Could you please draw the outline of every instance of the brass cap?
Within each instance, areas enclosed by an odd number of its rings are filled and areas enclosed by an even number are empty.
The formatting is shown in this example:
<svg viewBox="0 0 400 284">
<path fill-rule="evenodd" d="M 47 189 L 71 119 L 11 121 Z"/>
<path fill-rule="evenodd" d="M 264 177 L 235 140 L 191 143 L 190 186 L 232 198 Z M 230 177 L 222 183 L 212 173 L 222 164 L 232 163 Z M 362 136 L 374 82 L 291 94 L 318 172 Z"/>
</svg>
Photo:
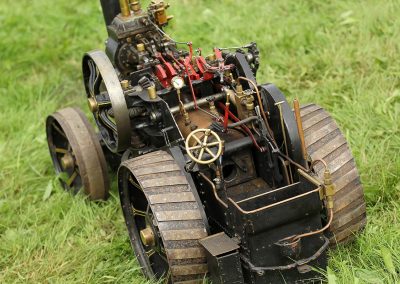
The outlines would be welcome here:
<svg viewBox="0 0 400 284">
<path fill-rule="evenodd" d="M 144 52 L 145 50 L 145 45 L 142 43 L 138 43 L 136 47 L 139 52 Z"/>
<path fill-rule="evenodd" d="M 94 98 L 90 97 L 89 99 L 88 97 L 88 105 L 91 112 L 93 113 L 97 111 L 98 111 L 98 104 L 96 100 Z"/>
<path fill-rule="evenodd" d="M 70 153 L 66 153 L 61 159 L 61 165 L 63 169 L 73 169 L 75 164 L 74 158 L 73 157 Z"/>
<path fill-rule="evenodd" d="M 146 246 L 154 246 L 155 244 L 155 240 L 153 231 L 150 227 L 146 227 L 146 228 L 140 231 L 140 236 L 142 243 Z"/>
<path fill-rule="evenodd" d="M 141 10 L 141 5 L 139 1 L 131 0 L 130 1 L 130 7 L 132 11 L 136 14 L 138 14 Z"/>
<path fill-rule="evenodd" d="M 129 81 L 127 80 L 123 80 L 119 83 L 121 83 L 121 87 L 125 90 L 129 88 Z"/>
</svg>

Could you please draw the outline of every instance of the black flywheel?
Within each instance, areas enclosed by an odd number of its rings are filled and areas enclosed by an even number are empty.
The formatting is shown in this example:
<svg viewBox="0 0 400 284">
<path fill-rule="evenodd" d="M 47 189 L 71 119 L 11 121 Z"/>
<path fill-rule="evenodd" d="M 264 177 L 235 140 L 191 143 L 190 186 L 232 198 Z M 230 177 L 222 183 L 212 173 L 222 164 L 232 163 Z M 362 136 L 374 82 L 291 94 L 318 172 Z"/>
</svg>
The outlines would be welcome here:
<svg viewBox="0 0 400 284">
<path fill-rule="evenodd" d="M 123 162 L 118 173 L 119 190 L 122 208 L 133 249 L 146 276 L 152 279 L 163 279 L 164 283 L 202 283 L 207 271 L 206 257 L 204 249 L 200 245 L 198 240 L 207 236 L 207 233 L 200 209 L 188 182 L 171 155 L 163 151 L 158 151 Z"/>
<path fill-rule="evenodd" d="M 108 197 L 109 181 L 105 158 L 97 136 L 94 130 L 88 121 L 83 112 L 76 108 L 65 108 L 47 117 L 46 130 L 49 149 L 55 170 L 63 187 L 67 190 L 76 193 L 82 188 L 89 198 L 93 200 L 105 199 Z"/>
</svg>

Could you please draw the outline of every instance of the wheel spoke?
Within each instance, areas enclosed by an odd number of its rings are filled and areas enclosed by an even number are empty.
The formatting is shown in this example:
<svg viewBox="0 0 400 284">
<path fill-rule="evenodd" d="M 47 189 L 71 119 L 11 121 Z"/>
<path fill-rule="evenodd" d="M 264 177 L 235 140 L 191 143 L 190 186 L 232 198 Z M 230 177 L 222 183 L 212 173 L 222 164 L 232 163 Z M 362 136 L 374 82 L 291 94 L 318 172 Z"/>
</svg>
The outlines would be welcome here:
<svg viewBox="0 0 400 284">
<path fill-rule="evenodd" d="M 66 139 L 68 140 L 64 132 L 54 123 L 52 123 L 52 127 L 62 136 Z"/>
<path fill-rule="evenodd" d="M 216 156 L 209 148 L 205 148 L 205 149 L 214 159 Z"/>
<path fill-rule="evenodd" d="M 208 144 L 205 146 L 209 147 L 212 147 L 220 145 L 220 142 L 217 141 L 217 142 L 206 143 Z"/>
<path fill-rule="evenodd" d="M 71 186 L 73 182 L 76 178 L 78 175 L 78 171 L 75 169 L 71 176 L 69 178 L 66 182 L 66 184 L 68 187 L 72 187 Z"/>
<path fill-rule="evenodd" d="M 192 136 L 196 141 L 197 143 L 201 145 L 202 144 L 201 140 L 196 136 L 194 135 Z"/>
<path fill-rule="evenodd" d="M 68 149 L 60 148 L 55 147 L 54 150 L 57 154 L 58 153 L 65 154 L 69 152 Z"/>
<path fill-rule="evenodd" d="M 206 132 L 203 140 L 203 145 L 206 145 L 207 143 L 207 141 L 209 136 Z"/>
<path fill-rule="evenodd" d="M 146 217 L 146 212 L 141 210 L 137 210 L 136 208 L 132 206 L 132 211 L 135 216 L 139 216 L 147 218 Z"/>
<path fill-rule="evenodd" d="M 157 252 L 152 248 L 153 249 L 151 249 L 147 251 L 145 251 L 148 257 L 149 258 Z"/>
<path fill-rule="evenodd" d="M 189 147 L 188 150 L 196 150 L 201 148 L 203 146 L 200 145 L 196 145 L 198 146 Z"/>
<path fill-rule="evenodd" d="M 128 179 L 131 184 L 138 189 L 142 191 L 142 190 L 141 186 L 134 181 L 131 175 Z"/>
<path fill-rule="evenodd" d="M 204 149 L 203 147 L 200 151 L 198 158 L 200 160 L 201 160 L 204 153 Z"/>
</svg>

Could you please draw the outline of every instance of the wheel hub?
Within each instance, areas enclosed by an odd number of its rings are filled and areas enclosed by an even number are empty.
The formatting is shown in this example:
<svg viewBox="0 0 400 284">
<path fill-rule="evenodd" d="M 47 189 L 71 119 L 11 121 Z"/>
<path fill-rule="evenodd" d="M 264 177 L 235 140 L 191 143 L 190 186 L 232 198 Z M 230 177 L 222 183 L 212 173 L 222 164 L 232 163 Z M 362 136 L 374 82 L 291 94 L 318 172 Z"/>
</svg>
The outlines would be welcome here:
<svg viewBox="0 0 400 284">
<path fill-rule="evenodd" d="M 146 246 L 154 246 L 155 244 L 155 236 L 153 231 L 150 227 L 146 227 L 146 228 L 141 230 L 140 233 L 140 235 L 142 243 Z"/>
<path fill-rule="evenodd" d="M 61 159 L 61 165 L 66 171 L 66 169 L 70 169 L 74 168 L 75 162 L 73 157 L 70 153 L 66 153 Z"/>
</svg>

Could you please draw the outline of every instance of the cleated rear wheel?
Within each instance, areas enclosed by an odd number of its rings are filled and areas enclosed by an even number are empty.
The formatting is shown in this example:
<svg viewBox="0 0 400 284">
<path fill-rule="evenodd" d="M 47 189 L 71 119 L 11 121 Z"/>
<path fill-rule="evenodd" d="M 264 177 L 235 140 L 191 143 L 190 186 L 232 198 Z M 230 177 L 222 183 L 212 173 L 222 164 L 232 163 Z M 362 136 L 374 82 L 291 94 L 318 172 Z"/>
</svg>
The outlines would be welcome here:
<svg viewBox="0 0 400 284">
<path fill-rule="evenodd" d="M 348 144 L 344 136 L 331 116 L 322 108 L 314 104 L 301 107 L 301 115 L 307 151 L 313 160 L 318 159 L 323 159 L 327 164 L 332 174 L 332 178 L 336 188 L 334 198 L 334 217 L 330 229 L 334 236 L 330 240 L 332 244 L 341 243 L 351 241 L 356 233 L 364 228 L 366 224 L 366 207 L 363 188 L 356 165 Z M 315 168 L 318 176 L 323 179 L 323 166 L 317 164 Z"/>
<path fill-rule="evenodd" d="M 149 278 L 164 279 L 165 283 L 202 283 L 207 271 L 206 255 L 198 240 L 207 236 L 206 228 L 198 204 L 187 180 L 180 168 L 171 155 L 163 151 L 158 151 L 128 160 L 122 163 L 118 172 L 118 183 L 122 208 L 124 215 L 132 247 L 145 274 Z"/>
<path fill-rule="evenodd" d="M 66 190 L 76 194 L 82 187 L 86 195 L 93 200 L 105 199 L 108 197 L 109 181 L 106 162 L 100 143 L 96 134 L 83 112 L 76 108 L 69 107 L 58 111 L 48 117 L 46 121 L 46 132 L 49 149 L 54 167 L 62 185 Z"/>
</svg>

